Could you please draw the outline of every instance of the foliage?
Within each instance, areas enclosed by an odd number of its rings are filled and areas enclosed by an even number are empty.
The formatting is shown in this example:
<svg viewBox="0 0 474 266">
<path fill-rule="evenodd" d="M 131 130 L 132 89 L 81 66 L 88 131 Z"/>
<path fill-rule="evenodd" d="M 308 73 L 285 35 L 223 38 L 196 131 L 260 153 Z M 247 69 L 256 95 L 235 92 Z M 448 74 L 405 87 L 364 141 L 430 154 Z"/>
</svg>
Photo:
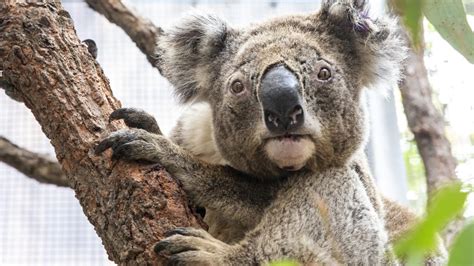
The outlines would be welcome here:
<svg viewBox="0 0 474 266">
<path fill-rule="evenodd" d="M 474 63 L 474 34 L 468 23 L 464 6 L 461 0 L 425 0 L 426 2 L 423 11 L 426 17 L 444 39 L 450 43 L 452 47 L 462 54 L 470 63 Z"/>
<path fill-rule="evenodd" d="M 279 261 L 276 261 L 269 264 L 269 266 L 299 266 L 300 264 L 294 261 L 290 260 L 283 260 Z"/>
<path fill-rule="evenodd" d="M 410 32 L 415 47 L 420 45 L 420 38 L 421 21 L 424 14 L 428 20 L 446 41 L 467 59 L 470 63 L 474 63 L 474 33 L 470 27 L 468 22 L 465 8 L 462 0 L 395 0 L 394 4 L 400 11 L 403 15 L 403 20 Z"/>
<path fill-rule="evenodd" d="M 467 265 L 474 265 L 474 254 L 473 250 L 474 244 L 474 222 L 472 222 L 464 228 L 459 234 L 457 238 L 452 247 L 448 264 L 448 266 Z"/>
<path fill-rule="evenodd" d="M 396 0 L 395 3 L 396 7 L 402 12 L 403 16 L 403 21 L 409 30 L 412 37 L 413 43 L 416 46 L 418 46 L 420 42 L 420 31 L 422 23 L 421 22 L 423 5 L 425 1 L 423 0 Z"/>
<path fill-rule="evenodd" d="M 461 214 L 464 208 L 469 191 L 462 187 L 461 183 L 455 183 L 439 190 L 432 198 L 428 207 L 426 216 L 406 235 L 394 245 L 395 252 L 399 258 L 406 258 L 408 265 L 421 265 L 425 255 L 431 252 L 436 252 L 436 248 L 440 240 L 438 235 L 447 224 Z M 469 241 L 463 239 L 458 239 L 460 243 L 454 251 L 458 253 L 468 248 Z M 474 261 L 471 261 L 469 265 L 474 265 Z M 470 231 L 468 231 L 468 237 Z"/>
</svg>

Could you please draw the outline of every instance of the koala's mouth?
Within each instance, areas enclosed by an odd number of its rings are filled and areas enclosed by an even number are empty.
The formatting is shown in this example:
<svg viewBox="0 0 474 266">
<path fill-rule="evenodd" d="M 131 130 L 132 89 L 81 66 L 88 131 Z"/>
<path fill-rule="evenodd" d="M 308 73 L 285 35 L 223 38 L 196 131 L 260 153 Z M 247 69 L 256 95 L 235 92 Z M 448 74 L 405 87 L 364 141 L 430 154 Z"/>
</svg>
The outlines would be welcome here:
<svg viewBox="0 0 474 266">
<path fill-rule="evenodd" d="M 304 135 L 289 134 L 285 134 L 285 135 L 274 137 L 269 139 L 274 139 L 282 141 L 298 141 L 302 139 L 303 138 L 308 137 Z"/>
<path fill-rule="evenodd" d="M 279 168 L 290 171 L 296 171 L 302 168 L 310 157 L 314 154 L 315 146 L 309 137 L 305 135 L 287 134 L 278 136 L 267 139 L 265 144 L 264 149 L 269 159 L 279 166 Z"/>
</svg>

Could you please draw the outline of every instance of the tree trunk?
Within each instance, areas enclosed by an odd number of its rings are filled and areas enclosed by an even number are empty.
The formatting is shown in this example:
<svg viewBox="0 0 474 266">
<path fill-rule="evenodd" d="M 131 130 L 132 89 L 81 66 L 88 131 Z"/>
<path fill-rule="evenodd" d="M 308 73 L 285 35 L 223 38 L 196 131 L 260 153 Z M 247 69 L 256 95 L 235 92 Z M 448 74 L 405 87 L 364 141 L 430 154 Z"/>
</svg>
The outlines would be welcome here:
<svg viewBox="0 0 474 266">
<path fill-rule="evenodd" d="M 424 51 L 423 47 L 415 48 L 412 45 L 409 52 L 404 73 L 405 77 L 400 87 L 403 105 L 408 124 L 411 131 L 414 135 L 418 150 L 422 158 L 426 173 L 427 186 L 429 195 L 431 194 L 444 184 L 457 180 L 455 171 L 456 165 L 456 161 L 451 152 L 451 146 L 445 134 L 445 125 L 443 117 L 433 104 L 432 97 L 432 90 L 429 82 L 426 68 L 424 64 Z M 408 43 L 412 43 L 405 32 L 405 38 Z M 420 41 L 423 42 L 422 31 Z"/>
<path fill-rule="evenodd" d="M 168 230 L 178 226 L 199 226 L 204 225 L 188 207 L 186 197 L 173 178 L 158 166 L 131 164 L 120 162 L 111 162 L 108 156 L 96 156 L 93 151 L 95 144 L 108 133 L 124 127 L 122 122 L 109 125 L 107 117 L 113 110 L 120 107 L 120 103 L 113 97 L 109 82 L 99 65 L 92 57 L 76 35 L 71 18 L 58 2 L 0 3 L 0 70 L 3 70 L 3 83 L 14 89 L 16 93 L 32 112 L 55 149 L 57 157 L 88 218 L 101 238 L 110 259 L 119 264 L 156 264 L 164 260 L 153 255 L 152 246 Z"/>
<path fill-rule="evenodd" d="M 418 149 L 424 163 L 427 177 L 427 187 L 430 194 L 442 185 L 456 180 L 455 167 L 456 169 L 456 162 L 451 152 L 451 146 L 445 135 L 443 118 L 432 102 L 432 93 L 424 64 L 423 55 L 423 50 L 415 51 L 411 49 L 407 63 L 405 80 L 400 87 L 404 109 L 410 129 L 413 132 Z"/>
</svg>

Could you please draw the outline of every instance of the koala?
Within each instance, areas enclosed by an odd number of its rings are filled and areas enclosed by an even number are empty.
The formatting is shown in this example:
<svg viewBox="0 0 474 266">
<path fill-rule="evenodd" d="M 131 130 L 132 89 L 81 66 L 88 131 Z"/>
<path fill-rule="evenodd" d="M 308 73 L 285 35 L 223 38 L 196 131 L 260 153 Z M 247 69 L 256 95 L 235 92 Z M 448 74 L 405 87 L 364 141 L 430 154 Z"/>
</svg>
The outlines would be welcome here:
<svg viewBox="0 0 474 266">
<path fill-rule="evenodd" d="M 396 20 L 389 16 L 374 20 L 369 17 L 365 0 L 324 0 L 319 11 L 312 14 L 282 17 L 241 29 L 233 28 L 217 17 L 205 14 L 192 15 L 170 30 L 159 40 L 162 74 L 171 82 L 179 99 L 191 106 L 178 122 L 169 139 L 163 136 L 154 118 L 140 110 L 126 108 L 113 111 L 110 120 L 123 119 L 130 128 L 113 133 L 100 142 L 96 149 L 97 154 L 112 148 L 112 159 L 160 163 L 179 181 L 194 203 L 206 209 L 205 221 L 209 226 L 209 231 L 191 228 L 177 228 L 168 232 L 167 237 L 156 244 L 154 251 L 169 258 L 171 263 L 182 265 L 255 265 L 287 258 L 305 264 L 360 264 L 364 265 L 397 264 L 391 255 L 391 244 L 417 219 L 408 210 L 380 196 L 368 169 L 363 151 L 368 135 L 366 114 L 362 94 L 364 89 L 397 82 L 406 48 L 397 34 Z M 430 260 L 435 263 L 444 259 L 438 254 Z"/>
</svg>

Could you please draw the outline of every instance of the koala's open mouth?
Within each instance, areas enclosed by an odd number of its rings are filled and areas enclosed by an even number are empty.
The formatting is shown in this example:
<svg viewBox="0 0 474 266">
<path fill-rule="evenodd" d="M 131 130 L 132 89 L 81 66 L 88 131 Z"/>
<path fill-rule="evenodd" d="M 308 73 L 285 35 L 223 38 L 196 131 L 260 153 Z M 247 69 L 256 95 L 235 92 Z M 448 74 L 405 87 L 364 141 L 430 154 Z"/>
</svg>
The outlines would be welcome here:
<svg viewBox="0 0 474 266">
<path fill-rule="evenodd" d="M 266 153 L 269 158 L 281 168 L 287 170 L 291 171 L 295 171 L 301 169 L 305 165 L 307 161 L 313 154 L 315 149 L 315 145 L 308 136 L 304 135 L 288 134 L 278 136 L 267 139 L 264 148 Z"/>
</svg>

